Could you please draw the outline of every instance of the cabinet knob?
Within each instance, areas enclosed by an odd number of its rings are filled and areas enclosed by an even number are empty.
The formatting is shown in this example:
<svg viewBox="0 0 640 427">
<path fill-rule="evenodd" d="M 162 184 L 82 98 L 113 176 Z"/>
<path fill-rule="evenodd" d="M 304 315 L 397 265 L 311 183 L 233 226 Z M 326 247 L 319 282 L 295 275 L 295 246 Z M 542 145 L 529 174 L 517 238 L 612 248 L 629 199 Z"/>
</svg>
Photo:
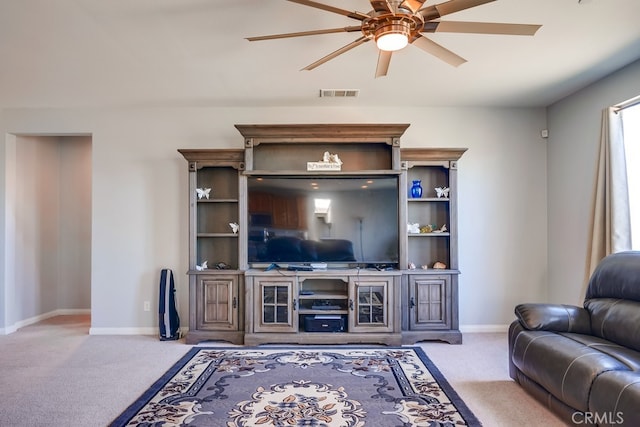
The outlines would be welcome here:
<svg viewBox="0 0 640 427">
<path fill-rule="evenodd" d="M 293 311 L 297 310 L 296 309 L 297 301 L 294 297 L 293 302 Z"/>
<path fill-rule="evenodd" d="M 350 299 L 349 302 L 349 309 L 352 311 L 354 311 L 354 304 L 352 299 Z"/>
<path fill-rule="evenodd" d="M 410 308 L 414 308 L 415 306 L 415 304 L 414 297 L 411 297 L 410 300 Z"/>
<path fill-rule="evenodd" d="M 237 298 L 235 297 L 233 297 L 232 303 L 232 307 L 233 309 L 237 308 Z"/>
</svg>

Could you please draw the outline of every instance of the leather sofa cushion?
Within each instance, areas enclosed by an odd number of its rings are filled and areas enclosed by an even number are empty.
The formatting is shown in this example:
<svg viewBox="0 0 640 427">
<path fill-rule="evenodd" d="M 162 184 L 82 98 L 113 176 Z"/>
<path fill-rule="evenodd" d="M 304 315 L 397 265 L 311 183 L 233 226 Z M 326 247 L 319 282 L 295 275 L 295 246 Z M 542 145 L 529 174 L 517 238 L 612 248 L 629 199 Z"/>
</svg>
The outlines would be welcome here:
<svg viewBox="0 0 640 427">
<path fill-rule="evenodd" d="M 583 343 L 571 338 L 571 334 L 560 334 L 544 331 L 522 331 L 515 339 L 511 356 L 514 365 L 528 377 L 537 383 L 558 399 L 577 410 L 588 411 L 589 396 L 593 382 L 601 373 L 614 370 L 629 371 L 627 365 L 607 354 L 584 345 Z M 581 341 L 589 338 L 585 335 L 581 335 Z"/>
<path fill-rule="evenodd" d="M 590 413 L 607 418 L 598 423 L 601 426 L 615 425 L 636 426 L 640 426 L 640 410 L 638 410 L 638 402 L 640 402 L 640 377 L 637 372 L 620 371 L 604 372 L 595 380 L 592 392 L 589 401 Z"/>
<path fill-rule="evenodd" d="M 640 302 L 640 251 L 630 251 L 626 252 L 621 252 L 610 255 L 601 260 L 591 276 L 587 290 L 585 300 L 600 298 L 609 298 L 631 300 Z"/>
<path fill-rule="evenodd" d="M 592 334 L 594 335 L 635 350 L 640 351 L 640 302 L 625 300 L 606 298 L 600 298 L 585 301 L 585 307 L 591 314 L 591 322 Z"/>
<path fill-rule="evenodd" d="M 528 303 L 516 305 L 514 312 L 516 316 L 525 328 L 531 330 L 541 330 L 565 332 L 571 332 L 587 334 L 591 332 L 589 312 L 583 308 L 569 305 L 553 304 Z"/>
<path fill-rule="evenodd" d="M 597 337 L 577 334 L 561 334 L 567 337 L 608 355 L 618 360 L 627 366 L 629 370 L 638 371 L 638 375 L 640 375 L 640 352 L 634 350 Z"/>
</svg>

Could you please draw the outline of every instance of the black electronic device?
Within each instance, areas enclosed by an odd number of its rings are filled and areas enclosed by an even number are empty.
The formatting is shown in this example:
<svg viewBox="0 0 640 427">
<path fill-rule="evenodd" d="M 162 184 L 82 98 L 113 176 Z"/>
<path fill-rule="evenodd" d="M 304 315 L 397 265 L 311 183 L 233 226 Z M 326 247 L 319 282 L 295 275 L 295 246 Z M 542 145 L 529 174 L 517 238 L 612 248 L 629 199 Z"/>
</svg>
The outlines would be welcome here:
<svg viewBox="0 0 640 427">
<path fill-rule="evenodd" d="M 266 209 L 274 220 L 271 224 L 251 225 L 247 238 L 249 249 L 247 261 L 251 264 L 305 264 L 314 269 L 323 269 L 353 264 L 387 264 L 397 266 L 401 238 L 399 232 L 400 193 L 407 190 L 400 187 L 399 175 L 384 174 L 353 176 L 304 176 L 298 177 L 271 175 L 247 177 L 247 189 L 248 213 L 251 218 L 265 213 Z M 312 202 L 316 199 L 330 200 L 330 216 L 312 216 L 307 213 L 308 208 L 301 209 L 302 201 Z M 297 213 L 298 222 L 282 223 L 278 218 L 289 215 L 289 211 Z M 271 200 L 270 209 L 264 208 L 265 200 Z M 363 184 L 367 186 L 366 192 L 362 190 Z"/>
<path fill-rule="evenodd" d="M 309 315 L 304 318 L 304 326 L 306 332 L 346 332 L 346 327 L 345 316 L 339 315 Z"/>
<path fill-rule="evenodd" d="M 311 266 L 305 265 L 296 265 L 290 264 L 287 268 L 287 270 L 294 271 L 313 271 L 313 269 Z"/>
</svg>

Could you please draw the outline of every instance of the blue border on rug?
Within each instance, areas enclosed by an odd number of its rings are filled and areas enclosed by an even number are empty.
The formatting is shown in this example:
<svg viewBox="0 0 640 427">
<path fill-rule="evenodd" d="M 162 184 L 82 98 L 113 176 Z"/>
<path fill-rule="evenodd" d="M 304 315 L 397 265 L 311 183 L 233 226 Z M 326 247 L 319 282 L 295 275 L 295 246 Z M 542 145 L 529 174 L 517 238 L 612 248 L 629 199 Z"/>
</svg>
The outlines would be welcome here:
<svg viewBox="0 0 640 427">
<path fill-rule="evenodd" d="M 111 423 L 108 427 L 124 427 L 156 394 L 160 389 L 166 385 L 195 354 L 202 350 L 260 350 L 278 348 L 284 350 L 328 350 L 336 346 L 328 345 L 326 346 L 273 346 L 251 347 L 216 347 L 194 346 L 155 382 L 120 415 Z M 395 347 L 379 346 L 348 346 L 349 348 L 358 349 L 414 350 L 452 403 L 456 408 L 469 427 L 479 427 L 483 425 L 473 413 L 440 371 L 427 355 L 422 348 L 415 346 Z"/>
<path fill-rule="evenodd" d="M 421 347 L 397 347 L 400 348 L 408 348 L 413 349 L 428 369 L 431 374 L 445 393 L 449 399 L 454 405 L 462 417 L 466 422 L 468 426 L 472 427 L 482 426 L 482 425 L 475 415 L 468 407 L 455 390 L 448 382 L 445 377 L 427 355 Z"/>
</svg>

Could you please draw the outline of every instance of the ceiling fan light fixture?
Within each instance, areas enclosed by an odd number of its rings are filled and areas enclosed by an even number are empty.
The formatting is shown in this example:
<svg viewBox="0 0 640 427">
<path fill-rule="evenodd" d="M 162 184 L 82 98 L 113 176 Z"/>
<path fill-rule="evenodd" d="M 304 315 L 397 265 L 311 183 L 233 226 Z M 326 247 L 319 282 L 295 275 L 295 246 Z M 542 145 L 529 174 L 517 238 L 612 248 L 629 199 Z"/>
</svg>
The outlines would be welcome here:
<svg viewBox="0 0 640 427">
<path fill-rule="evenodd" d="M 385 51 L 396 51 L 405 47 L 408 43 L 410 31 L 410 25 L 402 20 L 398 22 L 393 22 L 382 26 L 375 31 L 375 40 L 379 49 Z"/>
</svg>

